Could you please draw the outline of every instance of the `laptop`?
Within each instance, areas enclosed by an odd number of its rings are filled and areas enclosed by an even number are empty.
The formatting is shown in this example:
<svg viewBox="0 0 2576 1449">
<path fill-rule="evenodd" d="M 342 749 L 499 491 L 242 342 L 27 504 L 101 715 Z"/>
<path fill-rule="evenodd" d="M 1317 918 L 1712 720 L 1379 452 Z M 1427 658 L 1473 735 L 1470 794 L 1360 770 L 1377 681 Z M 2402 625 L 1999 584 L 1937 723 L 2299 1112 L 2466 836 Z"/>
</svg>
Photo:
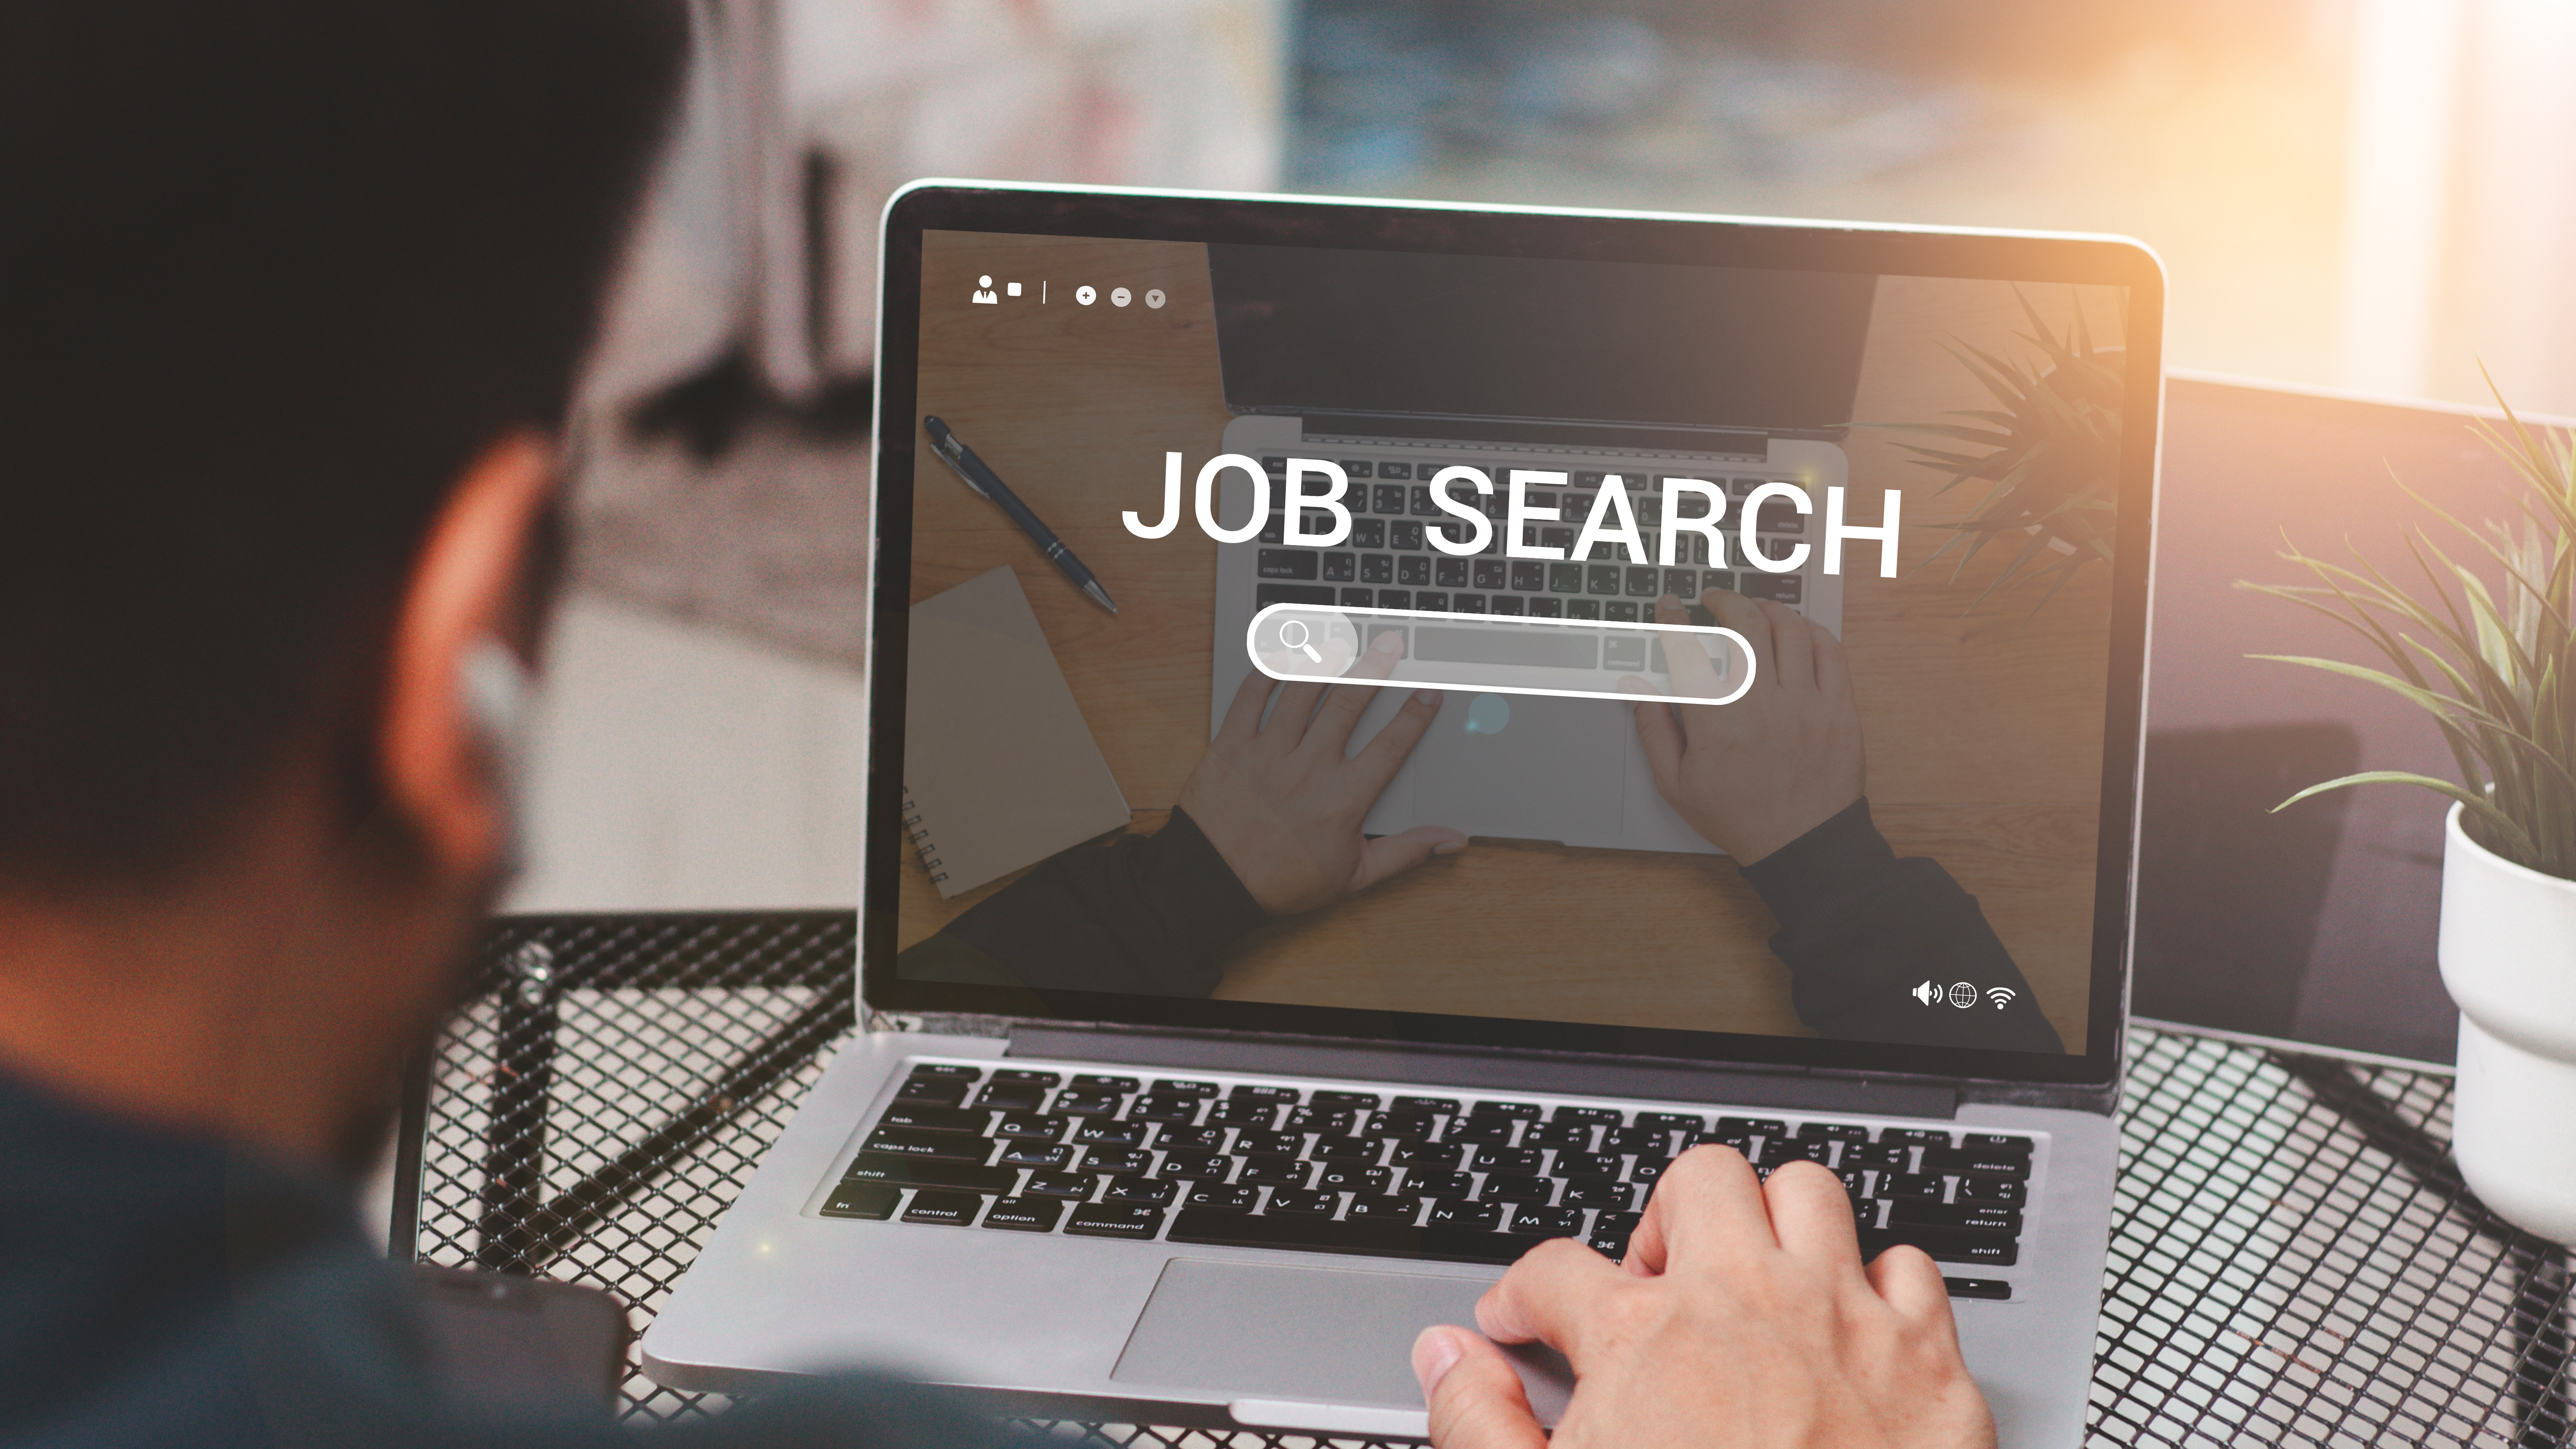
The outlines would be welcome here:
<svg viewBox="0 0 2576 1449">
<path fill-rule="evenodd" d="M 955 1386 L 1001 1412 L 1413 1440 L 1427 1429 L 1406 1353 L 1421 1327 L 1457 1323 L 1523 1251 L 1562 1235 L 1618 1259 L 1668 1164 L 1699 1143 L 1838 1173 L 1864 1254 L 1912 1242 L 1942 1265 L 1966 1352 L 2010 1446 L 2080 1439 L 2112 1201 L 2160 394 L 2161 269 L 2122 239 L 930 181 L 896 195 L 884 218 L 861 1017 L 642 1341 L 647 1372 L 674 1389 L 735 1392 L 863 1363 Z M 1866 762 L 1866 822 L 1969 923 L 1916 936 L 1888 917 L 1869 961 L 1783 931 L 1758 881 L 1631 782 L 1635 695 L 1664 695 L 1705 725 L 1785 658 L 1746 637 L 1811 620 L 1835 632 Z M 913 606 L 1009 566 L 1133 821 L 951 898 L 934 879 L 935 833 L 1009 841 L 1009 801 L 949 811 L 904 789 Z M 1562 1359 L 1516 1349 L 1536 1409 L 1552 1423 L 1573 1387 Z M 1246 751 L 1276 728 L 1300 732 L 1292 767 Z M 2056 463 L 1996 462 L 2053 427 Z M 1806 866 L 1819 901 L 1868 887 Z M 1379 713 L 1412 700 L 1412 751 Z M 1009 740 L 990 710 L 951 728 Z"/>
</svg>

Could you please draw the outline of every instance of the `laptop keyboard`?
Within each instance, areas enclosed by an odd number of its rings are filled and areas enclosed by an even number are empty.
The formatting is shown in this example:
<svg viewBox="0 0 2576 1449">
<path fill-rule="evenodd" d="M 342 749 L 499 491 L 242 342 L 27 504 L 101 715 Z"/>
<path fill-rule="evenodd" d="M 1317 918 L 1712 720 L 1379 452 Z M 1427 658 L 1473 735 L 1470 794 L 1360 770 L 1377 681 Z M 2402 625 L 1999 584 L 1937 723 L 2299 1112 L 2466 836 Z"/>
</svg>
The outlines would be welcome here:
<svg viewBox="0 0 2576 1449">
<path fill-rule="evenodd" d="M 1025 1232 L 1506 1265 L 1547 1237 L 1576 1237 L 1619 1259 L 1655 1183 L 1678 1153 L 1697 1143 L 1719 1142 L 1743 1152 L 1762 1177 L 1791 1160 L 1818 1161 L 1843 1180 L 1866 1257 L 1894 1243 L 1913 1243 L 1941 1262 L 2002 1268 L 2017 1264 L 2037 1138 L 1920 1126 L 1651 1109 L 1542 1099 L 1348 1090 L 1308 1083 L 1078 1073 L 923 1061 L 912 1068 L 819 1211 L 825 1216 Z M 1961 1275 L 1947 1279 L 1954 1297 L 2009 1298 L 2008 1281 Z"/>
<path fill-rule="evenodd" d="M 1712 567 L 1707 537 L 1687 534 L 1671 568 L 1634 564 L 1621 544 L 1596 543 L 1585 560 L 1570 558 L 1577 536 L 1594 503 L 1603 472 L 1573 472 L 1566 490 L 1529 490 L 1532 506 L 1557 508 L 1564 523 L 1525 526 L 1525 543 L 1561 549 L 1569 562 L 1508 559 L 1502 532 L 1509 502 L 1499 478 L 1492 496 L 1452 489 L 1452 497 L 1479 508 L 1495 525 L 1483 553 L 1457 558 L 1432 548 L 1428 535 L 1436 529 L 1455 543 L 1469 537 L 1469 525 L 1435 506 L 1427 481 L 1451 461 L 1339 459 L 1351 482 L 1343 501 L 1354 517 L 1350 537 L 1331 549 L 1287 546 L 1284 514 L 1275 510 L 1258 537 L 1256 607 L 1286 604 L 1651 623 L 1655 599 L 1667 593 L 1693 603 L 1694 623 L 1710 624 L 1695 602 L 1704 588 L 1716 587 L 1803 608 L 1806 582 L 1800 574 Z M 1648 466 L 1623 474 L 1648 558 L 1659 558 L 1662 473 Z M 1778 497 L 1768 501 L 1756 525 L 1765 553 L 1777 559 L 1802 540 L 1812 519 Z M 1730 499 L 1723 536 L 1738 538 L 1734 521 L 1746 496 L 1769 479 L 1702 469 L 1688 476 L 1723 485 Z M 1301 529 L 1317 533 L 1329 526 L 1331 515 L 1309 508 Z M 1262 458 L 1276 486 L 1286 477 L 1283 455 Z"/>
</svg>

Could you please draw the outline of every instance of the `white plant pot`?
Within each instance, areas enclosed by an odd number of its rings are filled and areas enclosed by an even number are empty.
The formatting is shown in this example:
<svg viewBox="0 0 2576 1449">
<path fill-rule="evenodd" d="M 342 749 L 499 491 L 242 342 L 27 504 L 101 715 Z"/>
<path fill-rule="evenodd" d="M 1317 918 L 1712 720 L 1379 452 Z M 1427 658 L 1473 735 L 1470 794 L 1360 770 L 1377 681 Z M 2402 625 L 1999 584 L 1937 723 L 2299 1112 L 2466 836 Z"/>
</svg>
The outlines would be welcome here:
<svg viewBox="0 0 2576 1449">
<path fill-rule="evenodd" d="M 2576 884 L 2505 860 L 2469 839 L 2462 828 L 2463 806 L 2454 803 L 2447 818 L 2438 955 L 2443 981 L 2461 1012 L 2453 1127 L 2454 1156 L 2469 1186 L 2493 1212 L 2536 1235 L 2561 1243 L 2576 1243 Z"/>
</svg>

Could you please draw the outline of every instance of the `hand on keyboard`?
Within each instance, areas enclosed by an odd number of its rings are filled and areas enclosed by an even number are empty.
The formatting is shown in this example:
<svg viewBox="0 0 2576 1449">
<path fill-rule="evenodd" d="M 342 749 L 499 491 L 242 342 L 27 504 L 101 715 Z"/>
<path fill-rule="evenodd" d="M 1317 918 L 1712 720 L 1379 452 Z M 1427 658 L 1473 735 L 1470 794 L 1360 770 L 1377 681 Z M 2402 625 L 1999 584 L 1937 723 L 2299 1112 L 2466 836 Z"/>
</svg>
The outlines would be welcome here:
<svg viewBox="0 0 2576 1449">
<path fill-rule="evenodd" d="M 1845 1191 L 1827 1169 L 1792 1162 L 1761 1183 L 1739 1153 L 1704 1145 L 1678 1159 L 1651 1199 L 1623 1267 L 1572 1240 L 1552 1240 L 1526 1254 L 1478 1304 L 1479 1325 L 1499 1342 L 1545 1341 L 1567 1354 L 1579 1381 L 1553 1441 L 1554 1447 L 1729 1444 L 1956 1449 L 1995 1444 L 1993 1420 L 1962 1359 L 1941 1273 L 1920 1250 L 1892 1247 L 1864 1268 Z M 1492 1341 L 1458 1328 L 1426 1329 L 1412 1355 L 1428 1399 L 1432 1440 L 1442 1449 L 1544 1449 L 1548 1445 L 1510 1363 Z"/>
<path fill-rule="evenodd" d="M 1659 793 L 1693 829 L 1743 865 L 1750 865 L 1835 816 L 1864 794 L 1865 766 L 1859 722 L 1841 644 L 1832 632 L 1779 603 L 1712 589 L 1701 596 L 1717 623 L 1741 633 L 1755 650 L 1755 680 L 1743 697 L 1724 707 L 1675 707 L 1658 702 L 1635 705 L 1636 727 Z M 1693 650 L 1676 650 L 1672 672 L 1675 693 L 1717 696 L 1731 691 Z M 1683 602 L 1668 595 L 1657 603 L 1657 621 L 1676 625 L 1690 622 Z"/>
<path fill-rule="evenodd" d="M 1442 704 L 1439 691 L 1421 690 L 1357 756 L 1346 756 L 1349 737 L 1376 689 L 1360 685 L 1285 684 L 1254 670 L 1248 674 L 1208 750 L 1183 787 L 1179 801 L 1261 906 L 1276 916 L 1312 910 L 1369 887 L 1436 854 L 1462 850 L 1468 837 L 1456 830 L 1428 825 L 1372 841 L 1359 829 L 1372 806 L 1430 726 Z M 1352 669 L 1346 679 L 1384 678 L 1396 664 L 1402 636 L 1389 632 Z"/>
</svg>

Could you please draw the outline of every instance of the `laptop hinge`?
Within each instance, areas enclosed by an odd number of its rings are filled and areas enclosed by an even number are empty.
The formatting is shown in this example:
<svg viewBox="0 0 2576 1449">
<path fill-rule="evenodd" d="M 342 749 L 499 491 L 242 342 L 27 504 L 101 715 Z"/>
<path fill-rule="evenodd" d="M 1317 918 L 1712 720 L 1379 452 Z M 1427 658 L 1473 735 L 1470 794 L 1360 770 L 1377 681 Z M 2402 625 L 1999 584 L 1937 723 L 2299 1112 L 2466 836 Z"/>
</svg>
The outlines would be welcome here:
<svg viewBox="0 0 2576 1449">
<path fill-rule="evenodd" d="M 1359 414 L 1303 413 L 1303 435 L 1312 438 L 1375 439 L 1416 439 L 1445 442 L 1635 450 L 1650 452 L 1766 456 L 1770 434 L 1763 432 L 1594 422 L 1396 414 Z"/>
<path fill-rule="evenodd" d="M 1692 1103 L 1947 1119 L 1955 1117 L 1960 1096 L 1954 1087 L 1922 1081 L 1811 1075 L 1796 1067 L 1770 1071 L 1718 1067 L 1680 1060 L 1368 1042 L 1265 1034 L 1022 1022 L 1013 1025 L 1005 1055 L 1239 1073 L 1317 1076 L 1456 1087 L 1624 1097 Z"/>
</svg>

